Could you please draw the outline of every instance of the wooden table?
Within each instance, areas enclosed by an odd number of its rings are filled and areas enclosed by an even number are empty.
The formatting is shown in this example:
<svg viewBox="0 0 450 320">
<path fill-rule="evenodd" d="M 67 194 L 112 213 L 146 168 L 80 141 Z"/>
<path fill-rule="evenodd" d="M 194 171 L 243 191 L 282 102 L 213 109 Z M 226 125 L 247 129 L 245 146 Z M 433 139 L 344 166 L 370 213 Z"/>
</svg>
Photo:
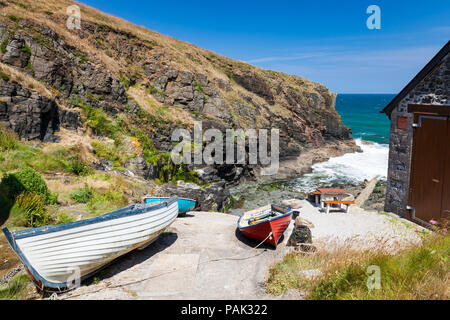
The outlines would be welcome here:
<svg viewBox="0 0 450 320">
<path fill-rule="evenodd" d="M 328 215 L 331 205 L 336 204 L 342 205 L 346 205 L 346 213 L 349 213 L 350 209 L 350 206 L 356 203 L 353 201 L 323 201 L 326 206 L 326 212 Z"/>
</svg>

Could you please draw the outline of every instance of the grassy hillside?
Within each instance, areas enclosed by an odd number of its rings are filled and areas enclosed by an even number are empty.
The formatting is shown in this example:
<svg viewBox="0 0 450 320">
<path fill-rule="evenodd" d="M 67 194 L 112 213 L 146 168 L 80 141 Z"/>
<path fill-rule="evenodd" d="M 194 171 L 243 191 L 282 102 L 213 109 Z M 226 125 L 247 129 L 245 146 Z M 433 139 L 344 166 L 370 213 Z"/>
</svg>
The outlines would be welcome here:
<svg viewBox="0 0 450 320">
<path fill-rule="evenodd" d="M 281 160 L 298 156 L 307 150 L 344 142 L 354 146 L 350 130 L 343 126 L 334 108 L 336 95 L 322 85 L 300 77 L 262 69 L 160 34 L 81 4 L 64 0 L 35 1 L 29 0 L 1 0 L 0 5 L 0 122 L 2 133 L 0 156 L 0 175 L 8 178 L 30 167 L 45 180 L 54 203 L 49 202 L 48 197 L 28 190 L 26 197 L 47 208 L 42 211 L 56 217 L 58 210 L 49 207 L 57 204 L 93 214 L 98 214 L 140 199 L 136 196 L 150 192 L 153 186 L 185 180 L 207 186 L 211 181 L 201 181 L 190 166 L 172 164 L 169 153 L 173 147 L 171 135 L 175 128 L 193 129 L 193 121 L 202 121 L 204 129 L 280 128 Z M 244 166 L 238 169 L 218 166 L 214 178 L 238 182 L 243 176 L 252 177 L 253 166 Z M 25 208 L 15 209 L 17 198 L 22 200 L 25 195 L 6 192 L 11 187 L 3 185 L 5 191 L 3 217 L 12 212 L 26 212 Z M 81 7 L 81 30 L 69 30 L 66 25 L 68 7 L 74 3 Z M 135 187 L 132 181 L 148 180 Z"/>
</svg>

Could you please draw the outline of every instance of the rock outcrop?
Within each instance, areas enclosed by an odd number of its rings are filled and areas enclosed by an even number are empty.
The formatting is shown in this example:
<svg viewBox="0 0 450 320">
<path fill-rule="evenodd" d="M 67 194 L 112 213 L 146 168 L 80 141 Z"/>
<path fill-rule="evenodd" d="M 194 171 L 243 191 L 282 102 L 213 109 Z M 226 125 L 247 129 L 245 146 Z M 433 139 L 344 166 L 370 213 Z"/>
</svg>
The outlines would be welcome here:
<svg viewBox="0 0 450 320">
<path fill-rule="evenodd" d="M 83 108 L 87 106 L 102 110 L 112 118 L 121 118 L 121 123 L 144 132 L 152 142 L 153 146 L 161 152 L 169 152 L 172 148 L 171 136 L 174 129 L 186 128 L 192 131 L 194 121 L 203 121 L 203 128 L 216 128 L 223 132 L 227 129 L 269 129 L 276 128 L 280 130 L 280 162 L 296 159 L 311 150 L 334 145 L 338 146 L 346 144 L 349 150 L 356 150 L 350 129 L 343 125 L 334 108 L 336 95 L 328 91 L 326 87 L 303 78 L 266 70 L 220 56 L 196 47 L 132 25 L 84 7 L 85 15 L 81 23 L 81 30 L 69 31 L 66 27 L 66 15 L 53 13 L 50 18 L 40 13 L 32 18 L 27 12 L 53 11 L 58 6 L 65 8 L 64 3 L 56 1 L 53 7 L 39 7 L 32 4 L 26 10 L 11 1 L 4 1 L 5 10 L 15 16 L 0 16 L 0 62 L 34 78 L 54 94 L 54 99 L 47 100 L 34 94 L 6 93 L 12 102 L 2 103 L 2 121 L 25 139 L 44 139 L 48 131 L 57 131 L 60 125 L 74 130 L 83 125 Z M 217 166 L 209 168 L 204 181 L 224 180 L 231 183 L 245 177 L 250 178 L 254 175 L 252 166 Z M 138 174 L 151 178 L 153 174 L 151 167 L 137 159 L 131 161 L 131 165 L 138 168 Z M 11 91 L 11 85 L 3 80 L 2 91 Z M 202 169 L 204 165 L 190 169 Z M 29 122 L 32 126 L 25 128 Z"/>
<path fill-rule="evenodd" d="M 37 93 L 24 88 L 20 84 L 14 83 L 0 79 L 0 122 L 10 128 L 20 136 L 26 139 L 39 139 L 43 140 L 50 139 L 54 132 L 59 129 L 60 121 L 58 112 L 58 108 L 55 101 L 39 95 Z"/>
<path fill-rule="evenodd" d="M 230 203 L 232 198 L 230 192 L 225 187 L 225 182 L 220 182 L 212 184 L 206 188 L 202 188 L 194 184 L 188 183 L 184 183 L 183 181 L 179 181 L 176 185 L 165 185 L 161 187 L 160 196 L 171 196 L 176 195 L 182 198 L 186 198 L 196 200 L 197 202 L 196 210 L 203 211 L 225 211 Z"/>
</svg>

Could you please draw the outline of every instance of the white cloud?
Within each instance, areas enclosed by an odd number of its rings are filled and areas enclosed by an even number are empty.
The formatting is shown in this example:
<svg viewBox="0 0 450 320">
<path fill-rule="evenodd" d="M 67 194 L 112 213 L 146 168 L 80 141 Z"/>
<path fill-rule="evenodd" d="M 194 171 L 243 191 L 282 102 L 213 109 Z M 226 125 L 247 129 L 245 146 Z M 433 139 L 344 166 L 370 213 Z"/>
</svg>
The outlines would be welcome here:
<svg viewBox="0 0 450 320">
<path fill-rule="evenodd" d="M 321 52 L 319 53 L 303 54 L 299 54 L 284 56 L 278 56 L 268 57 L 258 58 L 246 61 L 249 63 L 273 62 L 280 61 L 288 61 L 301 60 L 313 58 L 326 56 L 330 54 Z"/>
</svg>

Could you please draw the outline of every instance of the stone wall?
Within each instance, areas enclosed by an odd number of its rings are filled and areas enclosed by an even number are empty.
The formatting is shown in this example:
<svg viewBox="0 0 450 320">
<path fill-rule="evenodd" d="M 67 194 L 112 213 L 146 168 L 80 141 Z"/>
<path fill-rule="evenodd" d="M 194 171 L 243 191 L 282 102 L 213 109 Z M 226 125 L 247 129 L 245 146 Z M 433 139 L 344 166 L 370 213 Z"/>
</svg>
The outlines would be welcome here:
<svg viewBox="0 0 450 320">
<path fill-rule="evenodd" d="M 408 212 L 406 208 L 409 198 L 409 191 L 411 155 L 413 132 L 413 114 L 408 113 L 408 104 L 425 104 L 448 105 L 450 109 L 450 54 L 448 54 L 439 66 L 419 83 L 396 107 L 393 111 L 391 117 L 391 127 L 388 178 L 387 192 L 385 206 L 385 211 L 392 212 L 407 218 Z M 407 117 L 407 130 L 397 128 L 398 117 Z"/>
</svg>

